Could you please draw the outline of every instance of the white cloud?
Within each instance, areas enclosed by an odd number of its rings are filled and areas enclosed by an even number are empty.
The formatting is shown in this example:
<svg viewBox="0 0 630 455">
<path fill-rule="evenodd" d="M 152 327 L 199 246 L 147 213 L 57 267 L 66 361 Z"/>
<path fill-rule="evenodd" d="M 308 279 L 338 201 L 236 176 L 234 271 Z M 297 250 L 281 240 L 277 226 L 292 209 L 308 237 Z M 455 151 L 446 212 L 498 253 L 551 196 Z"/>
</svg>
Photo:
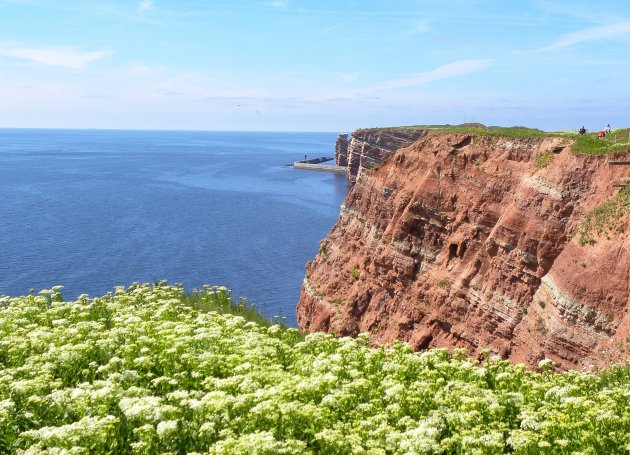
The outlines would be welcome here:
<svg viewBox="0 0 630 455">
<path fill-rule="evenodd" d="M 405 78 L 387 81 L 370 88 L 369 91 L 396 89 L 424 85 L 428 83 L 444 79 L 452 78 L 479 71 L 488 67 L 492 64 L 491 60 L 480 59 L 462 60 L 447 64 L 430 71 L 414 74 Z"/>
<path fill-rule="evenodd" d="M 565 34 L 555 41 L 548 45 L 535 50 L 534 52 L 543 52 L 555 50 L 575 45 L 581 43 L 613 38 L 625 35 L 630 35 L 630 21 L 623 21 L 616 23 L 593 27 Z"/>
<path fill-rule="evenodd" d="M 271 0 L 273 1 L 264 2 L 263 4 L 267 6 L 270 6 L 276 8 L 285 8 L 289 5 L 289 0 Z"/>
<path fill-rule="evenodd" d="M 410 31 L 411 34 L 420 34 L 429 31 L 429 22 L 428 20 L 424 20 L 422 21 L 418 21 L 414 23 L 412 28 Z"/>
<path fill-rule="evenodd" d="M 82 51 L 73 47 L 63 46 L 39 47 L 31 47 L 25 46 L 19 43 L 9 42 L 0 42 L 0 57 L 9 57 L 28 61 L 48 66 L 56 66 L 77 69 L 82 69 L 86 67 L 95 60 L 106 57 L 114 53 L 111 51 Z"/>
<path fill-rule="evenodd" d="M 153 0 L 140 0 L 137 7 L 137 13 L 142 14 L 149 11 L 154 8 L 153 7 Z"/>
<path fill-rule="evenodd" d="M 340 79 L 344 82 L 354 82 L 358 80 L 359 78 L 359 74 L 357 73 L 339 73 L 338 75 Z"/>
</svg>

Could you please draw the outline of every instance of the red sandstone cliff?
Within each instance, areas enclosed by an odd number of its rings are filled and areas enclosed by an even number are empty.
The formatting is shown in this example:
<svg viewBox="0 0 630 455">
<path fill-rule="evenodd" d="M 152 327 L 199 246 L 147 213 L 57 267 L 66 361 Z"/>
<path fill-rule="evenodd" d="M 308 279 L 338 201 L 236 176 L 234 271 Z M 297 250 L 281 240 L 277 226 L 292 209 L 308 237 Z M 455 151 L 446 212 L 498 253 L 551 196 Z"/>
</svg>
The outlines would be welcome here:
<svg viewBox="0 0 630 455">
<path fill-rule="evenodd" d="M 606 202 L 618 192 L 610 182 L 629 173 L 629 166 L 609 166 L 606 157 L 579 155 L 569 151 L 570 141 L 562 138 L 522 139 L 458 134 L 428 136 L 390 156 L 377 170 L 361 171 L 329 236 L 323 241 L 318 255 L 308 266 L 297 311 L 298 323 L 302 329 L 331 331 L 344 336 L 369 331 L 376 342 L 408 341 L 414 348 L 443 347 L 466 347 L 473 354 L 486 347 L 515 361 L 534 365 L 542 358 L 551 358 L 565 368 L 577 368 L 630 358 L 630 215 L 628 207 L 622 210 L 616 228 L 599 233 L 594 244 L 581 246 L 573 234 L 590 211 Z M 537 169 L 535 157 L 543 152 L 554 158 L 546 168 Z M 356 169 L 366 168 L 363 157 Z"/>
<path fill-rule="evenodd" d="M 388 128 L 386 129 L 371 129 L 357 130 L 351 133 L 350 140 L 346 134 L 339 134 L 336 145 L 336 165 L 347 167 L 347 173 L 350 184 L 354 184 L 357 176 L 360 172 L 373 168 L 379 165 L 389 156 L 399 149 L 410 145 L 427 134 L 428 130 L 400 128 Z"/>
</svg>

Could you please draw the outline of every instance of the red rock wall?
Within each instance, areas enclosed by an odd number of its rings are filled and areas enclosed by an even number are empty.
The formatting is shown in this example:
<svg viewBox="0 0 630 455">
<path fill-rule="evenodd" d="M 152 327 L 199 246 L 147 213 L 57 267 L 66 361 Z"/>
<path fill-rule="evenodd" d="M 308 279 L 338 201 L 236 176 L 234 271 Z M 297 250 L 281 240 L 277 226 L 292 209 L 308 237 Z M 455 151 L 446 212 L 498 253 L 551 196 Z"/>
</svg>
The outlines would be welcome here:
<svg viewBox="0 0 630 455">
<path fill-rule="evenodd" d="M 347 135 L 339 135 L 336 145 L 336 161 L 338 165 L 347 167 L 349 183 L 354 184 L 359 173 L 365 170 L 371 169 L 379 165 L 389 156 L 399 149 L 409 146 L 419 139 L 427 134 L 427 130 L 401 129 L 389 129 L 357 130 L 352 133 L 349 142 Z"/>
<path fill-rule="evenodd" d="M 336 165 L 346 167 L 348 164 L 348 147 L 349 143 L 347 134 L 339 134 L 336 142 L 335 151 L 335 155 Z"/>
<path fill-rule="evenodd" d="M 551 358 L 565 368 L 585 368 L 628 358 L 630 321 L 630 215 L 626 212 L 619 221 L 626 231 L 606 234 L 593 245 L 580 246 L 573 234 L 586 214 L 616 193 L 610 182 L 629 173 L 629 166 L 609 166 L 605 157 L 578 155 L 569 150 L 569 141 L 561 138 L 519 139 L 464 135 L 431 135 L 392 155 L 377 170 L 365 171 L 364 154 L 355 169 L 361 170 L 342 208 L 340 218 L 327 238 L 319 255 L 309 263 L 297 311 L 301 329 L 331 331 L 346 336 L 370 331 L 376 343 L 403 339 L 416 348 L 439 347 L 466 347 L 474 354 L 486 347 L 499 354 L 533 366 L 542 358 Z M 547 168 L 537 169 L 535 162 L 538 153 L 553 153 L 553 161 Z M 353 133 L 348 154 L 350 164 L 358 140 Z"/>
</svg>

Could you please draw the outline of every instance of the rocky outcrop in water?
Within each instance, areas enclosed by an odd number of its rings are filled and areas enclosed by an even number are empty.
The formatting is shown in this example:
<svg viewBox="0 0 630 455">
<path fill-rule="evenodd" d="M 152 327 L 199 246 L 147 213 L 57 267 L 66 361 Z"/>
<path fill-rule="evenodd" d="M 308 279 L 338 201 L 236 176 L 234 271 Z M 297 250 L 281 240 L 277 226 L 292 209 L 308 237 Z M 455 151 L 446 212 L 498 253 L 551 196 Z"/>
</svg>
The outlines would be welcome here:
<svg viewBox="0 0 630 455">
<path fill-rule="evenodd" d="M 588 241 L 576 233 L 590 212 L 614 199 L 618 190 L 611 183 L 629 173 L 630 166 L 610 166 L 604 156 L 578 155 L 570 150 L 570 141 L 562 138 L 522 139 L 468 134 L 430 135 L 394 153 L 388 145 L 393 136 L 363 131 L 352 134 L 347 151 L 348 167 L 356 182 L 343 204 L 339 220 L 321 246 L 318 256 L 309 263 L 297 311 L 298 322 L 301 329 L 331 331 L 343 336 L 369 332 L 375 342 L 407 341 L 416 349 L 434 347 L 465 347 L 474 355 L 486 347 L 500 355 L 533 366 L 542 358 L 551 358 L 565 368 L 584 368 L 630 358 L 630 214 L 627 207 L 616 213 L 613 225 L 591 232 Z"/>
</svg>

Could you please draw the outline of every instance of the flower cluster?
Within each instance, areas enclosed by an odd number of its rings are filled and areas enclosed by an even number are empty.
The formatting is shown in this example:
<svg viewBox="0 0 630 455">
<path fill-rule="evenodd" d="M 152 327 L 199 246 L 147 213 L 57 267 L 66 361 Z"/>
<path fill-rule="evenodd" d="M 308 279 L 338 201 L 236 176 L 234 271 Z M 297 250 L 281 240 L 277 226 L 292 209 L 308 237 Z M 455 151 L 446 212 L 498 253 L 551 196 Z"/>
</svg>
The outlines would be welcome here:
<svg viewBox="0 0 630 455">
<path fill-rule="evenodd" d="M 152 286 L 137 284 L 93 300 L 83 295 L 75 301 L 62 301 L 59 287 L 36 295 L 0 299 L 0 453 L 61 453 L 84 454 L 117 453 L 306 454 L 419 454 L 452 453 L 488 454 L 515 453 L 626 453 L 630 448 L 630 367 L 615 367 L 598 375 L 578 373 L 559 374 L 546 367 L 541 375 L 494 357 L 479 364 L 470 360 L 463 351 L 432 350 L 416 353 L 403 343 L 388 347 L 370 348 L 367 336 L 349 339 L 319 333 L 303 336 L 297 330 L 258 324 L 232 314 L 192 309 L 181 288 L 160 283 Z M 208 287 L 196 295 L 203 300 L 229 301 L 228 290 Z"/>
</svg>

